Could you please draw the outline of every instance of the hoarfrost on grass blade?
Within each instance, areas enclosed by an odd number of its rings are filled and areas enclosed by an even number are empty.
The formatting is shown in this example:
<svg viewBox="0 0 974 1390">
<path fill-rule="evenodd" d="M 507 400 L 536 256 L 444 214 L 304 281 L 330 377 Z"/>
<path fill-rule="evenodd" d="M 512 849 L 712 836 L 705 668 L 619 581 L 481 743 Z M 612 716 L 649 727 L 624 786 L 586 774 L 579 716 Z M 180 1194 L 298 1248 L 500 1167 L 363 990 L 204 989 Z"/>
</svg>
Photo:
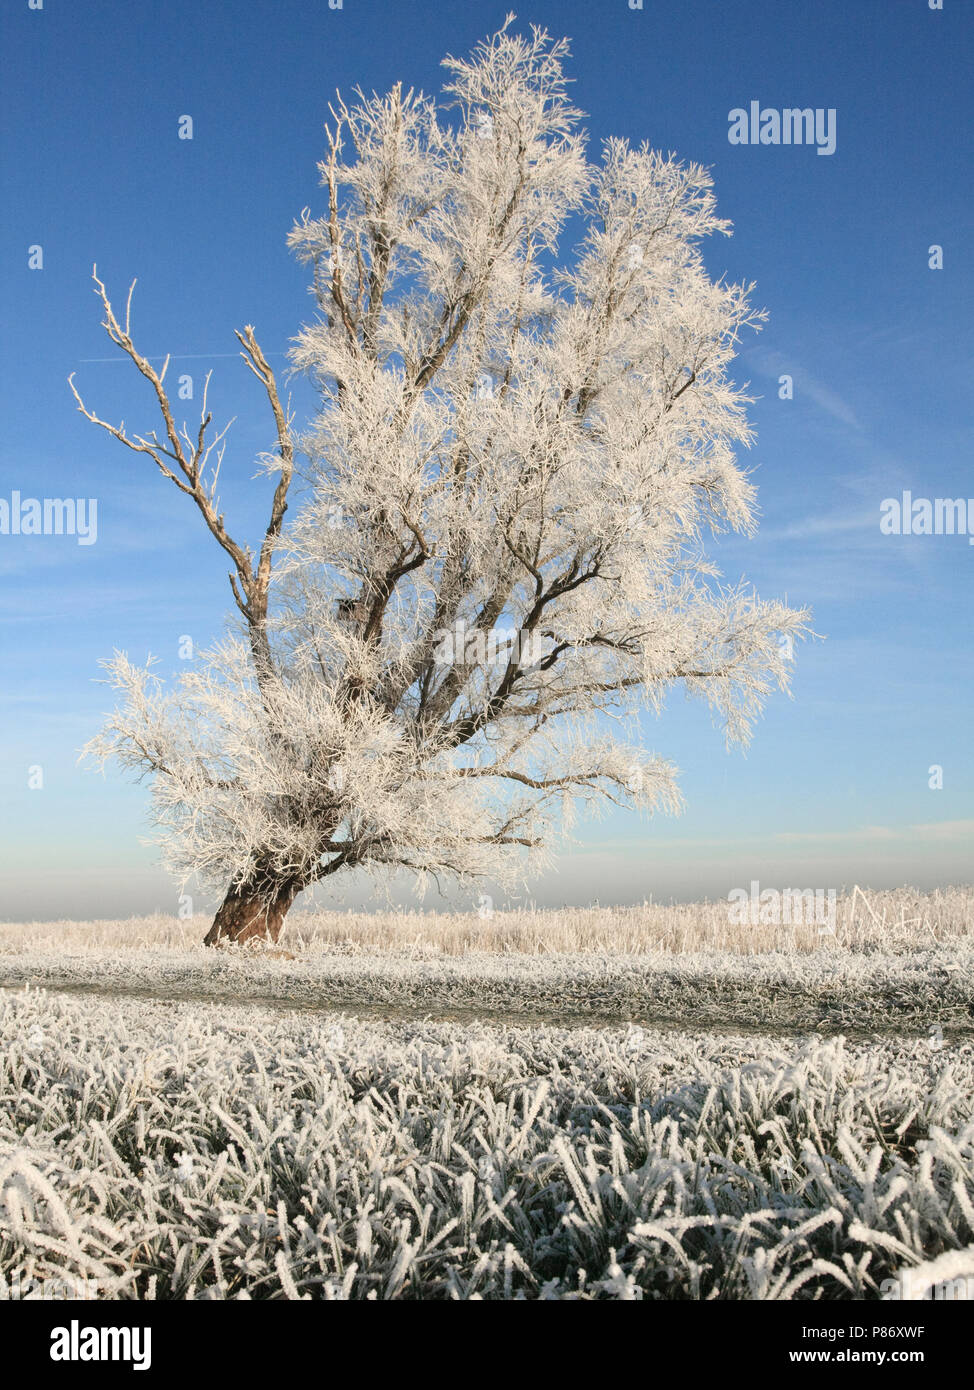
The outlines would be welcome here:
<svg viewBox="0 0 974 1390">
<path fill-rule="evenodd" d="M 0 996 L 1 1091 L 17 1101 L 0 1109 L 0 1268 L 8 1298 L 47 1280 L 84 1280 L 97 1298 L 749 1299 L 878 1298 L 907 1268 L 928 1281 L 960 1278 L 974 1244 L 974 1047 L 949 1041 L 933 1055 L 923 1037 L 912 1042 L 791 1041 L 646 1030 L 637 1055 L 626 1052 L 624 1030 L 369 1023 L 344 1016 L 340 1046 L 313 1015 L 131 1000 L 99 1001 L 34 991 Z M 53 1040 L 42 1058 L 25 1043 L 35 1025 Z M 928 1266 L 930 1249 L 956 1254 Z"/>
</svg>

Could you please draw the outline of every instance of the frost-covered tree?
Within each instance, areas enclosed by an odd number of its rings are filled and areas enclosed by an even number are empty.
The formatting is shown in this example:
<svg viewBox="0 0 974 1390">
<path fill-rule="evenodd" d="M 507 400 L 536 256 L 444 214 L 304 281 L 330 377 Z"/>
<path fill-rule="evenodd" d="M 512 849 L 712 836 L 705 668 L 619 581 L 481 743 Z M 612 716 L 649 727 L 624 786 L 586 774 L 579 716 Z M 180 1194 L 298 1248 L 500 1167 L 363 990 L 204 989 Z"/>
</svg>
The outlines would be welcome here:
<svg viewBox="0 0 974 1390">
<path fill-rule="evenodd" d="M 320 409 L 300 438 L 252 327 L 236 335 L 273 411 L 277 451 L 261 460 L 277 477 L 268 525 L 256 551 L 229 536 L 215 490 L 227 432 L 213 433 L 205 401 L 198 427 L 179 427 L 160 372 L 139 353 L 96 276 L 108 333 L 152 385 L 165 429 L 142 436 L 83 413 L 154 464 L 190 498 L 232 563 L 230 582 L 240 621 L 172 690 L 119 654 L 108 665 L 124 700 L 90 749 L 151 776 L 155 817 L 169 867 L 226 893 L 206 941 L 277 936 L 293 899 L 308 886 L 353 867 L 503 881 L 533 868 L 578 803 L 620 802 L 674 810 L 679 801 L 673 766 L 632 743 L 641 709 L 657 710 L 675 683 L 710 702 L 731 741 L 744 741 L 770 688 L 787 686 L 787 638 L 805 630 L 806 614 L 722 584 L 700 548 L 705 531 L 754 529 L 754 492 L 733 452 L 750 439 L 745 396 L 727 376 L 742 330 L 759 322 L 746 286 L 710 281 L 698 246 L 707 235 L 724 232 L 706 170 L 613 138 L 591 164 L 562 69 L 568 46 L 537 30 L 518 37 L 510 21 L 466 60 L 448 58 L 443 105 L 401 88 L 332 107 L 322 171 L 323 216 L 301 215 L 289 243 L 312 270 L 318 317 L 296 337 L 292 362 L 320 391 Z M 567 260 L 558 255 L 567 228 L 577 243 Z M 283 524 L 298 479 L 304 489 Z"/>
</svg>

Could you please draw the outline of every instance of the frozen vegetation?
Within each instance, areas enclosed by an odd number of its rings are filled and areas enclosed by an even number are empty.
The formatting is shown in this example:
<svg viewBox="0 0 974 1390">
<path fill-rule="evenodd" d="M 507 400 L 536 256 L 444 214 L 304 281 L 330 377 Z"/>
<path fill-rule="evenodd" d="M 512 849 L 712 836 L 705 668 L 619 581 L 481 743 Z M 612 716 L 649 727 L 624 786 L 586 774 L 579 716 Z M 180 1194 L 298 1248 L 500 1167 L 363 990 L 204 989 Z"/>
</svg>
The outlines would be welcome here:
<svg viewBox="0 0 974 1390">
<path fill-rule="evenodd" d="M 812 956 L 692 954 L 500 956 L 481 953 L 430 960 L 392 951 L 376 956 L 325 951 L 305 961 L 215 955 L 211 952 L 97 951 L 63 957 L 42 953 L 0 957 L 0 984 L 147 997 L 260 1002 L 286 1008 L 343 1009 L 389 1018 L 489 1019 L 568 1024 L 577 1021 L 744 1028 L 771 1031 L 922 1032 L 934 1026 L 951 1031 L 970 1027 L 974 1006 L 974 950 L 940 949 L 906 955 L 851 956 L 831 949 Z"/>
<path fill-rule="evenodd" d="M 302 956 L 330 947 L 374 953 L 394 948 L 426 955 L 457 955 L 475 951 L 527 954 L 576 953 L 706 952 L 715 951 L 750 954 L 781 950 L 806 952 L 818 950 L 824 943 L 851 951 L 903 952 L 940 945 L 974 944 L 974 886 L 957 886 L 924 893 L 908 888 L 877 892 L 852 889 L 837 898 L 834 937 L 821 931 L 819 922 L 735 922 L 727 901 L 678 904 L 645 903 L 629 907 L 581 907 L 450 912 L 433 910 L 354 912 L 292 910 L 280 945 Z M 25 950 L 75 953 L 95 949 L 181 949 L 198 947 L 209 922 L 205 916 L 183 921 L 169 914 L 139 918 L 80 922 L 0 923 L 0 951 L 18 954 Z"/>
<path fill-rule="evenodd" d="M 294 915 L 280 951 L 200 948 L 201 922 L 170 919 L 0 926 L 0 1297 L 194 1298 L 861 1299 L 923 1296 L 947 1283 L 974 1296 L 974 954 L 970 889 L 861 895 L 840 900 L 834 935 L 805 927 L 729 926 L 726 905 L 495 914 Z"/>
<path fill-rule="evenodd" d="M 257 1000 L 289 1007 L 347 1009 L 390 1017 L 489 1018 L 528 1022 L 625 1022 L 742 1029 L 914 1033 L 933 1027 L 949 1032 L 969 1028 L 974 1010 L 974 943 L 970 889 L 957 889 L 925 896 L 906 891 L 840 899 L 832 935 L 814 925 L 732 925 L 726 903 L 609 910 L 467 914 L 295 915 L 278 952 L 202 949 L 203 922 L 159 917 L 120 923 L 0 925 L 0 984 L 229 1001 Z"/>
<path fill-rule="evenodd" d="M 854 1044 L 840 1038 L 794 1041 L 647 1031 L 399 1024 L 219 1006 L 73 998 L 29 990 L 0 998 L 4 1063 L 0 1125 L 0 1264 L 8 1290 L 52 1279 L 99 1298 L 296 1298 L 873 1299 L 886 1294 L 896 1276 L 974 1244 L 974 1048 L 923 1041 Z M 940 1268 L 970 1267 L 960 1254 Z"/>
</svg>

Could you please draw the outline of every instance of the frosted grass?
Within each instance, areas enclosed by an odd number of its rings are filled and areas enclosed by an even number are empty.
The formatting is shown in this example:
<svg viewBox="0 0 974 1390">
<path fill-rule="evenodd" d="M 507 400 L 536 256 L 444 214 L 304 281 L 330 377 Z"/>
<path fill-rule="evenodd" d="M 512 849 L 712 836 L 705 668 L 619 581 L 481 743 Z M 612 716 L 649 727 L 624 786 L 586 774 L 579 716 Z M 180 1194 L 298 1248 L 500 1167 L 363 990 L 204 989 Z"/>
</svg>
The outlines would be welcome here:
<svg viewBox="0 0 974 1390">
<path fill-rule="evenodd" d="M 970 1043 L 795 1041 L 612 1030 L 376 1023 L 210 1006 L 69 998 L 32 990 L 0 997 L 3 1056 L 0 1096 L 0 1268 L 8 1291 L 36 1279 L 72 1280 L 98 1298 L 547 1299 L 870 1299 L 882 1296 L 884 1280 L 974 1244 L 974 1050 Z"/>
<path fill-rule="evenodd" d="M 560 1024 L 629 1022 L 686 1027 L 901 1034 L 939 1028 L 946 1032 L 971 1031 L 974 1014 L 974 948 L 958 946 L 910 953 L 856 953 L 828 947 L 809 954 L 674 953 L 541 955 L 470 952 L 465 955 L 417 956 L 407 951 L 345 952 L 337 946 L 291 960 L 243 951 L 90 948 L 61 952 L 27 950 L 0 952 L 0 985 L 94 992 L 109 995 L 273 1004 L 280 1008 L 331 1011 L 345 1009 L 390 1018 L 490 1019 Z"/>
<path fill-rule="evenodd" d="M 728 925 L 726 904 L 496 914 L 483 920 L 472 914 L 296 915 L 280 950 L 208 950 L 201 946 L 204 922 L 158 917 L 115 922 L 0 925 L 0 984 L 147 997 L 256 1002 L 314 1010 L 348 1009 L 378 1017 L 489 1018 L 529 1023 L 618 1022 L 773 1031 L 843 1031 L 851 1034 L 970 1030 L 974 1016 L 974 946 L 971 889 L 948 889 L 921 896 L 907 890 L 886 894 L 855 893 L 840 903 L 834 935 L 812 927 L 733 927 Z"/>
<path fill-rule="evenodd" d="M 727 901 L 701 903 L 497 911 L 481 916 L 476 912 L 380 911 L 369 913 L 293 910 L 280 945 L 298 957 L 338 948 L 346 952 L 403 951 L 421 956 L 454 955 L 481 952 L 535 955 L 588 953 L 629 955 L 647 952 L 760 954 L 779 951 L 805 953 L 818 951 L 824 942 L 818 924 L 739 924 L 731 922 Z M 922 893 L 908 887 L 880 892 L 851 890 L 838 896 L 835 935 L 827 938 L 834 949 L 896 953 L 953 944 L 974 945 L 974 887 L 958 886 Z M 190 950 L 199 944 L 211 920 L 203 915 L 189 920 L 158 914 L 140 918 L 88 922 L 0 923 L 0 951 L 82 951 L 102 949 Z"/>
</svg>

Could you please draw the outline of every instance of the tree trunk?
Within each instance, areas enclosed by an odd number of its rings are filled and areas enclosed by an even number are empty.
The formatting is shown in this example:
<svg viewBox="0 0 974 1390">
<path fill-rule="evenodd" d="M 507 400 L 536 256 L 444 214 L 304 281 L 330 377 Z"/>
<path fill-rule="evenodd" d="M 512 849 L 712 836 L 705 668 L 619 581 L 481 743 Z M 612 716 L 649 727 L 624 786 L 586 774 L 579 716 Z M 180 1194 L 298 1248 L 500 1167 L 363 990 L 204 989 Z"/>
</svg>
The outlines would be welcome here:
<svg viewBox="0 0 974 1390">
<path fill-rule="evenodd" d="M 301 889 L 301 884 L 284 883 L 265 888 L 260 892 L 247 884 L 229 889 L 203 942 L 211 946 L 265 940 L 276 943 L 283 927 L 286 915 Z"/>
</svg>

